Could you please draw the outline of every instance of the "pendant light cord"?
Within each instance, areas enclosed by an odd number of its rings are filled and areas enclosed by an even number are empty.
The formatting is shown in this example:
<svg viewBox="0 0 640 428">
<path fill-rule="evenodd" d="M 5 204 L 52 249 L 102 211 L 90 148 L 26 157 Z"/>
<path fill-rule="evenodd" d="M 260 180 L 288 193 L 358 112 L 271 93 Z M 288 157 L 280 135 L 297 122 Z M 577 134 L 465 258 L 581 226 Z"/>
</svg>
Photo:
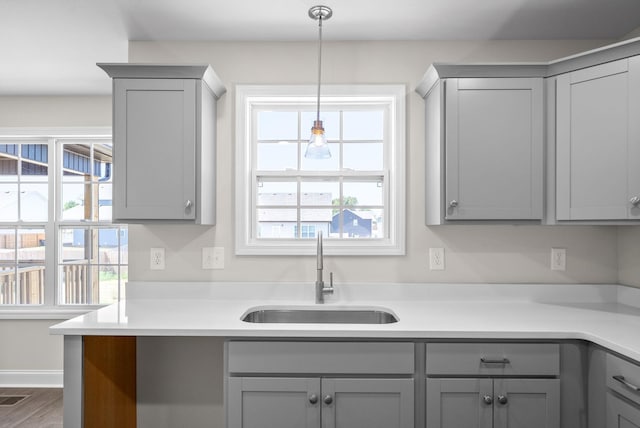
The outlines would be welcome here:
<svg viewBox="0 0 640 428">
<path fill-rule="evenodd" d="M 320 105 L 321 83 L 321 78 L 322 56 L 322 13 L 318 14 L 319 27 L 319 31 L 318 54 L 318 74 L 317 97 L 317 121 L 320 121 Z"/>
</svg>

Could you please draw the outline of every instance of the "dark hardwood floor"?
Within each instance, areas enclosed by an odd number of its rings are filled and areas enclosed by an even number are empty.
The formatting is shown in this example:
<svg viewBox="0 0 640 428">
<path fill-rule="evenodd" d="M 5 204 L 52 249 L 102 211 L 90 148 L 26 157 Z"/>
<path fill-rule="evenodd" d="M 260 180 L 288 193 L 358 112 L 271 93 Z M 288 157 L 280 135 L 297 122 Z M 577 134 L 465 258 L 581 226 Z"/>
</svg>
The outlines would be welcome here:
<svg viewBox="0 0 640 428">
<path fill-rule="evenodd" d="M 52 388 L 0 388 L 0 428 L 62 428 L 62 417 L 63 413 L 62 400 L 62 389 Z M 20 397 L 27 396 L 14 404 L 1 404 L 12 402 L 6 397 Z"/>
</svg>

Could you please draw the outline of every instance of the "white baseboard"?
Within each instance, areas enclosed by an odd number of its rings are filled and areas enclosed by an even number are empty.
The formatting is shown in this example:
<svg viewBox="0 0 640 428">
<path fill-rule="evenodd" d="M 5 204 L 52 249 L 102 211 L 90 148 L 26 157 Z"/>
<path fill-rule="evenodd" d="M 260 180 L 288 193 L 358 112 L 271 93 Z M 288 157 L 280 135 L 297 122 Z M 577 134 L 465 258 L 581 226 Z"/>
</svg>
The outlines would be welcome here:
<svg viewBox="0 0 640 428">
<path fill-rule="evenodd" d="M 0 370 L 0 387 L 22 387 L 62 388 L 63 382 L 63 370 L 23 370 L 19 371 L 7 370 Z"/>
</svg>

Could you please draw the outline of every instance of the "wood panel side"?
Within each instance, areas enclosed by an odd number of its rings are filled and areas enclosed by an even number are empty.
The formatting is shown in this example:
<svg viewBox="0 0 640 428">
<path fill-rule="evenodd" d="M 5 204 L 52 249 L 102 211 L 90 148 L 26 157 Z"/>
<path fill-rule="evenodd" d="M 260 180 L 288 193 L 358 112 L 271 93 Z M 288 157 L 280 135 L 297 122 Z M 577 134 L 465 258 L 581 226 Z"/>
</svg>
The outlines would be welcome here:
<svg viewBox="0 0 640 428">
<path fill-rule="evenodd" d="M 84 387 L 84 427 L 91 428 L 113 427 L 124 428 L 136 428 L 136 337 L 84 336 L 84 367 L 83 371 Z"/>
</svg>

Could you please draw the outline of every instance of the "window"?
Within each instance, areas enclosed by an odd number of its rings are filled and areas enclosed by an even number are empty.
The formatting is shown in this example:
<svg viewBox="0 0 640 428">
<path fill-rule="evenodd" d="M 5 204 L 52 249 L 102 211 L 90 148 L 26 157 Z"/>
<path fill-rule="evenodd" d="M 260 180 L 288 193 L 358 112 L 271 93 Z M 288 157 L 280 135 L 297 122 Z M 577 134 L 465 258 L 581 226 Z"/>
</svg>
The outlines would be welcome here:
<svg viewBox="0 0 640 428">
<path fill-rule="evenodd" d="M 405 87 L 401 85 L 380 85 L 324 86 L 321 101 L 321 114 L 332 155 L 330 159 L 316 160 L 304 158 L 304 154 L 316 111 L 316 86 L 267 86 L 237 85 L 236 90 L 237 151 L 236 156 L 236 206 L 238 223 L 236 231 L 236 252 L 241 255 L 310 254 L 315 252 L 314 238 L 320 230 L 325 238 L 325 246 L 330 254 L 349 254 L 394 255 L 404 254 L 404 165 Z"/>
<path fill-rule="evenodd" d="M 127 226 L 111 223 L 112 181 L 112 143 L 109 135 L 22 136 L 33 132 L 1 130 L 0 135 L 0 308 L 52 308 L 58 306 L 107 304 L 118 300 L 127 274 Z"/>
</svg>

